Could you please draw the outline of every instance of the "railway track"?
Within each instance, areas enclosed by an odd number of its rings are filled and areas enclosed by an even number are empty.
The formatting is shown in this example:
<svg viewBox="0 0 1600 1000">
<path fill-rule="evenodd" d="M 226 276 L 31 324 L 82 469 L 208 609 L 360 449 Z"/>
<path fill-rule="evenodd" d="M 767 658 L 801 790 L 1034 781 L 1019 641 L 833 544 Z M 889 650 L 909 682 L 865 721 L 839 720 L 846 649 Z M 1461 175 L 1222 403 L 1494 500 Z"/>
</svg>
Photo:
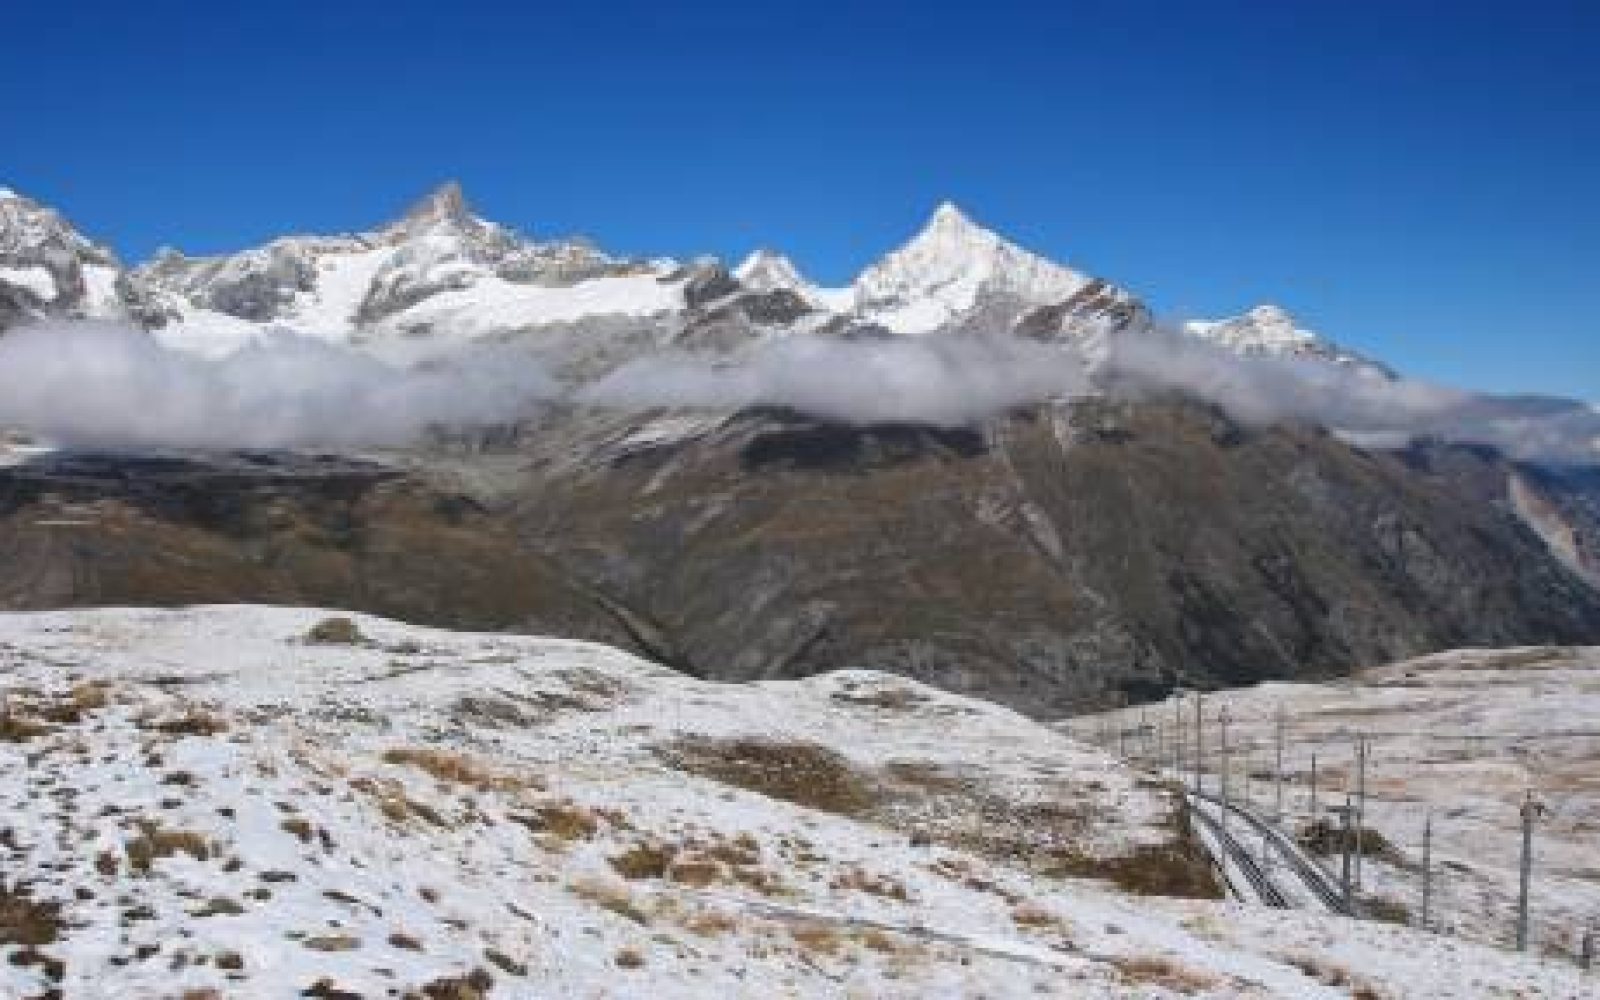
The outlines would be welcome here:
<svg viewBox="0 0 1600 1000">
<path fill-rule="evenodd" d="M 1288 869 L 1329 912 L 1347 916 L 1354 914 L 1339 889 L 1322 869 L 1306 858 L 1284 833 L 1251 811 L 1231 802 L 1225 805 L 1218 796 L 1205 792 L 1191 793 L 1191 797 L 1197 797 L 1220 809 L 1226 808 L 1230 815 L 1237 817 L 1262 836 L 1274 847 L 1278 856 L 1284 860 Z M 1202 815 L 1215 829 L 1221 826 L 1210 814 L 1197 809 L 1195 814 Z"/>
<path fill-rule="evenodd" d="M 1232 868 L 1246 879 L 1259 902 L 1269 907 L 1283 909 L 1289 908 L 1289 903 L 1282 891 L 1264 871 L 1257 860 L 1214 815 L 1191 802 L 1191 815 L 1199 819 L 1212 834 L 1215 842 L 1227 856 Z M 1229 864 L 1221 864 L 1225 880 L 1231 881 L 1229 874 Z M 1242 896 L 1237 887 L 1229 884 L 1235 896 Z"/>
</svg>

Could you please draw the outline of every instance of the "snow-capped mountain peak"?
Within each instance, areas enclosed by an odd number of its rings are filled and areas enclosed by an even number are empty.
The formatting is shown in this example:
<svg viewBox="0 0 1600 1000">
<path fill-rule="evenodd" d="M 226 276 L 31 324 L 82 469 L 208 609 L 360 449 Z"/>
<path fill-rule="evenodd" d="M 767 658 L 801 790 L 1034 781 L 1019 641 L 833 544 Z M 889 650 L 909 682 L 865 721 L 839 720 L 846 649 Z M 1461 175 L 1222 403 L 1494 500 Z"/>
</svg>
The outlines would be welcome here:
<svg viewBox="0 0 1600 1000">
<path fill-rule="evenodd" d="M 770 291 L 782 289 L 797 291 L 809 285 L 789 257 L 767 248 L 759 248 L 753 252 L 734 270 L 733 275 L 740 283 L 755 291 Z"/>
<path fill-rule="evenodd" d="M 1324 338 L 1320 334 L 1302 327 L 1294 317 L 1279 305 L 1259 304 L 1240 315 L 1221 320 L 1191 320 L 1182 325 L 1187 333 L 1243 356 L 1298 357 L 1319 359 L 1368 370 L 1375 374 L 1390 377 L 1391 373 L 1381 366 Z"/>
<path fill-rule="evenodd" d="M 938 207 L 922 230 L 909 242 L 866 270 L 856 281 L 856 307 L 862 317 L 898 333 L 923 333 L 949 325 L 983 306 L 1001 302 L 1024 309 L 1063 302 L 1090 282 L 1085 276 L 1018 247 L 975 222 L 948 200 Z"/>
<path fill-rule="evenodd" d="M 83 235 L 59 213 L 6 187 L 0 190 L 0 326 L 46 313 L 82 317 L 107 317 L 121 314 L 114 286 L 121 267 L 114 253 Z"/>
</svg>

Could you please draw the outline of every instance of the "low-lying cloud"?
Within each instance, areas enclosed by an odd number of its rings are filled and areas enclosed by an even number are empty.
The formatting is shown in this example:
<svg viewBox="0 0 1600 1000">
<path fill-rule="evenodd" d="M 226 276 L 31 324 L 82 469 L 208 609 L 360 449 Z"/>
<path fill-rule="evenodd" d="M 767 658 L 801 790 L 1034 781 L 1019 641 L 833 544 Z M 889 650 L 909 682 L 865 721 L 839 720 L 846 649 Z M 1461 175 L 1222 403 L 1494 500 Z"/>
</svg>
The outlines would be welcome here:
<svg viewBox="0 0 1600 1000">
<path fill-rule="evenodd" d="M 714 361 L 697 355 L 669 354 L 635 359 L 579 391 L 576 398 L 588 404 L 623 408 L 688 407 L 734 410 L 758 405 L 785 407 L 826 419 L 859 424 L 903 422 L 949 425 L 970 424 L 1021 405 L 1087 392 L 1091 387 L 1082 366 L 1071 353 L 1034 342 L 1012 338 L 970 336 L 846 339 L 801 334 L 767 341 L 739 360 Z"/>
<path fill-rule="evenodd" d="M 1403 447 L 1418 437 L 1488 445 L 1519 459 L 1553 462 L 1600 462 L 1600 414 L 1578 402 L 1545 398 L 1495 396 L 1471 393 L 1417 380 L 1387 376 L 1374 367 L 1336 363 L 1311 357 L 1241 356 L 1220 347 L 1172 330 L 1155 330 L 1146 335 L 1117 338 L 1100 376 L 1112 392 L 1137 395 L 1173 390 L 1216 404 L 1240 421 L 1253 424 L 1296 422 L 1323 425 L 1357 446 L 1379 449 Z"/>
<path fill-rule="evenodd" d="M 1256 425 L 1290 421 L 1320 424 L 1363 448 L 1396 448 L 1419 436 L 1490 445 L 1520 459 L 1591 464 L 1600 462 L 1600 412 L 1571 401 L 1484 396 L 1385 375 L 1373 368 L 1306 358 L 1241 356 L 1178 331 L 1166 329 L 1111 337 L 1109 352 L 1091 372 L 1071 349 L 1005 335 L 845 338 L 800 334 L 770 339 L 732 357 L 665 352 L 639 357 L 583 386 L 557 385 L 526 346 L 473 347 L 411 367 L 388 364 L 350 347 L 287 332 L 269 334 L 226 358 L 204 358 L 172 348 L 126 324 L 46 322 L 0 336 L 0 424 L 73 446 L 210 448 L 355 447 L 407 444 L 435 425 L 493 425 L 534 418 L 549 401 L 625 409 L 687 408 L 729 411 L 758 406 L 784 407 L 837 422 L 968 425 L 1035 402 L 1099 393 L 1134 399 L 1175 392 L 1220 405 L 1236 419 Z"/>
<path fill-rule="evenodd" d="M 18 427 L 63 444 L 112 447 L 268 448 L 306 446 L 347 447 L 405 444 L 437 424 L 487 424 L 517 419 L 535 401 L 553 394 L 552 382 L 525 354 L 511 359 L 502 351 L 470 350 L 453 359 L 411 368 L 396 368 L 348 348 L 292 332 L 272 333 L 222 359 L 204 358 L 165 347 L 143 331 L 123 324 L 75 321 L 38 323 L 0 336 L 0 426 Z"/>
</svg>

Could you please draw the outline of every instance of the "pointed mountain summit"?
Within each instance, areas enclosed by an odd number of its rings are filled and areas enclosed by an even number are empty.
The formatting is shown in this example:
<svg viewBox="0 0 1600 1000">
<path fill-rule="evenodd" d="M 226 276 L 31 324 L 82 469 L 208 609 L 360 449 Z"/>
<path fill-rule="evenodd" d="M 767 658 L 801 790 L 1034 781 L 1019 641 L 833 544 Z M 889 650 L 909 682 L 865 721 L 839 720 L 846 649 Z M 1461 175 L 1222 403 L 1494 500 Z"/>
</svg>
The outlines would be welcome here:
<svg viewBox="0 0 1600 1000">
<path fill-rule="evenodd" d="M 809 284 L 789 257 L 767 248 L 760 248 L 751 253 L 734 271 L 733 275 L 740 283 L 753 290 L 762 292 L 783 289 L 797 292 L 808 288 Z"/>
<path fill-rule="evenodd" d="M 24 320 L 45 317 L 105 318 L 123 315 L 123 305 L 114 286 L 121 266 L 113 251 L 89 239 L 59 213 L 8 188 L 0 188 L 0 328 Z"/>
<path fill-rule="evenodd" d="M 461 223 L 474 221 L 460 183 L 453 179 L 442 184 L 417 201 L 407 211 L 401 221 L 426 224 L 442 221 Z"/>
<path fill-rule="evenodd" d="M 977 223 L 951 202 L 941 202 L 921 231 L 913 239 L 866 270 L 855 283 L 857 311 L 865 318 L 898 333 L 923 333 L 951 325 L 984 309 L 1003 307 L 1007 327 L 1023 310 L 1065 302 L 1091 282 L 1086 276 L 1023 249 Z"/>
<path fill-rule="evenodd" d="M 1316 358 L 1367 370 L 1387 378 L 1394 375 L 1388 369 L 1325 338 L 1316 332 L 1303 328 L 1289 312 L 1277 304 L 1259 304 L 1240 315 L 1220 320 L 1195 320 L 1184 323 L 1184 330 L 1191 335 L 1243 356 Z"/>
</svg>

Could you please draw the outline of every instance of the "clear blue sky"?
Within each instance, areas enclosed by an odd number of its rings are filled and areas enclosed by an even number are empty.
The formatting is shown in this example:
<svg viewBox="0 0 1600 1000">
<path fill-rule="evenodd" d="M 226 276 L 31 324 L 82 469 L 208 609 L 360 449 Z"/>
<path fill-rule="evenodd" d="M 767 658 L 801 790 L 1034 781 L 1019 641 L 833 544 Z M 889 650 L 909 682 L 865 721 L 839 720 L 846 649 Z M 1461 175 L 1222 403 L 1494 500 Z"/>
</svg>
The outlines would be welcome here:
<svg viewBox="0 0 1600 1000">
<path fill-rule="evenodd" d="M 819 280 L 840 281 L 911 233 L 942 197 L 1025 245 L 1129 286 L 1169 315 L 1212 315 L 1276 300 L 1320 330 L 1416 375 L 1473 387 L 1600 396 L 1600 2 L 1376 0 L 925 4 L 582 3 L 75 3 L 10 3 L 0 53 L 0 181 L 54 204 L 131 259 L 169 242 L 193 253 L 237 248 L 284 231 L 365 228 L 442 179 L 459 177 L 480 213 L 539 235 L 585 232 L 615 252 L 740 255 L 755 244 L 779 245 Z"/>
</svg>

